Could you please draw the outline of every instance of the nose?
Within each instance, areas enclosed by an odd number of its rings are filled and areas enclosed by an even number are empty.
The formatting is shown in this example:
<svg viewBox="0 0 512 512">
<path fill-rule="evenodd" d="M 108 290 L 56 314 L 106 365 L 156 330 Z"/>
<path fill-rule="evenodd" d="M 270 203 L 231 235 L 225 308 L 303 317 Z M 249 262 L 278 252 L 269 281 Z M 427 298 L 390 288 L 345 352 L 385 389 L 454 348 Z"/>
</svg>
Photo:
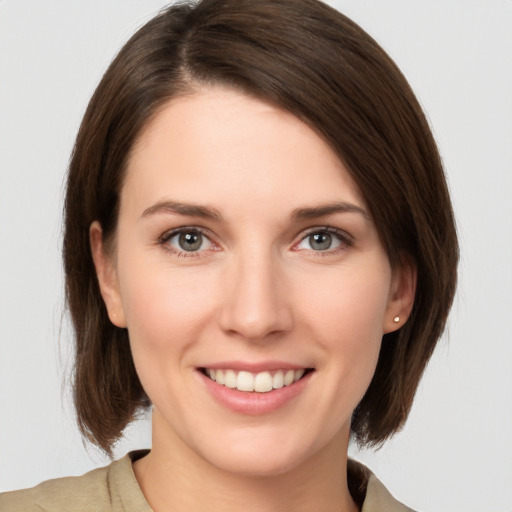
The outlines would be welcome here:
<svg viewBox="0 0 512 512">
<path fill-rule="evenodd" d="M 251 341 L 264 340 L 289 331 L 293 328 L 293 317 L 290 305 L 292 297 L 289 296 L 284 273 L 279 269 L 280 263 L 275 261 L 268 255 L 263 254 L 259 256 L 253 254 L 247 257 L 238 257 L 230 269 L 226 270 L 222 286 L 223 299 L 220 314 L 220 326 L 226 333 L 234 334 Z"/>
</svg>

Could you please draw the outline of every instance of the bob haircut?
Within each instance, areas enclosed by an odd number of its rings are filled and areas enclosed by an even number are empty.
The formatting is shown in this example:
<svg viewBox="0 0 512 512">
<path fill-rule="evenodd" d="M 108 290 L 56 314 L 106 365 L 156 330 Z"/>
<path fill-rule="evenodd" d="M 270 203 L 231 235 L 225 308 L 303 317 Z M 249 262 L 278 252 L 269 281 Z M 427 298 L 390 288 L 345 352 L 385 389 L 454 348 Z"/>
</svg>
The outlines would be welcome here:
<svg viewBox="0 0 512 512">
<path fill-rule="evenodd" d="M 88 229 L 94 220 L 100 221 L 107 250 L 115 252 L 115 237 L 120 195 L 129 155 L 142 130 L 170 99 L 195 92 L 200 86 L 222 85 L 280 107 L 309 125 L 333 148 L 361 190 L 390 261 L 394 267 L 410 262 L 417 270 L 417 288 L 411 316 L 398 331 L 384 335 L 377 368 L 369 388 L 352 416 L 352 435 L 362 445 L 379 445 L 403 426 L 408 415 L 419 380 L 443 330 L 455 292 L 458 249 L 453 213 L 440 157 L 423 111 L 403 75 L 382 48 L 360 27 L 334 9 L 316 0 L 203 0 L 198 3 L 182 2 L 164 9 L 131 37 L 107 69 L 89 104 L 78 133 L 69 168 L 65 206 L 64 258 L 67 302 L 75 329 L 76 357 L 74 372 L 74 396 L 81 433 L 109 454 L 125 428 L 150 403 L 137 376 L 131 354 L 128 332 L 110 323 L 100 292 L 91 254 Z"/>
</svg>

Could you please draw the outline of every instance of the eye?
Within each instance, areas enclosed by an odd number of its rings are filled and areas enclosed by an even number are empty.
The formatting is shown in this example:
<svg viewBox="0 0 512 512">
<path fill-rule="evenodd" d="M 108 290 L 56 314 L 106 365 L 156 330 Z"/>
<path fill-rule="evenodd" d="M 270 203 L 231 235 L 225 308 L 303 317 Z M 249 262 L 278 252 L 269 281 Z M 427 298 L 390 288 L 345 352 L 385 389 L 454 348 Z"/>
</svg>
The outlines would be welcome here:
<svg viewBox="0 0 512 512">
<path fill-rule="evenodd" d="M 199 230 L 194 228 L 181 228 L 183 229 L 173 231 L 164 235 L 160 241 L 170 249 L 179 254 L 182 253 L 193 253 L 201 251 L 208 250 L 215 248 L 215 244 Z"/>
<path fill-rule="evenodd" d="M 330 228 L 328 229 L 321 229 L 311 232 L 304 237 L 295 247 L 298 250 L 307 250 L 319 252 L 335 251 L 337 249 L 343 246 L 350 246 L 351 242 L 348 236 L 336 230 Z"/>
</svg>

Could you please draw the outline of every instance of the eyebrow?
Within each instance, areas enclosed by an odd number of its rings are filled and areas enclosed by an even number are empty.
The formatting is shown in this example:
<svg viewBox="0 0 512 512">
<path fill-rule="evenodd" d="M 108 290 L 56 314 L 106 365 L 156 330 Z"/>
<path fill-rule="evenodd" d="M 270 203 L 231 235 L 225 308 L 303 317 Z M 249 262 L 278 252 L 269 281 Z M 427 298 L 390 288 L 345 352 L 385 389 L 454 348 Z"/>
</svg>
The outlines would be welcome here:
<svg viewBox="0 0 512 512">
<path fill-rule="evenodd" d="M 370 220 L 370 217 L 366 210 L 354 204 L 345 202 L 336 202 L 323 205 L 313 206 L 315 207 L 299 208 L 292 212 L 292 217 L 294 220 L 311 219 L 333 214 L 338 213 L 357 213 L 362 215 L 366 220 Z"/>
<path fill-rule="evenodd" d="M 184 203 L 168 200 L 164 200 L 158 202 L 145 210 L 140 217 L 143 218 L 159 213 L 174 213 L 186 216 L 196 217 L 216 220 L 219 221 L 223 219 L 219 211 L 213 208 L 189 203 Z"/>
<path fill-rule="evenodd" d="M 181 215 L 222 221 L 222 216 L 219 211 L 213 208 L 190 203 L 185 203 L 169 200 L 161 200 L 143 211 L 141 219 L 158 213 L 175 213 Z M 316 206 L 299 208 L 292 211 L 291 218 L 294 220 L 299 220 L 312 219 L 337 213 L 358 213 L 368 220 L 371 218 L 364 209 L 351 203 L 343 202 L 335 202 Z"/>
</svg>

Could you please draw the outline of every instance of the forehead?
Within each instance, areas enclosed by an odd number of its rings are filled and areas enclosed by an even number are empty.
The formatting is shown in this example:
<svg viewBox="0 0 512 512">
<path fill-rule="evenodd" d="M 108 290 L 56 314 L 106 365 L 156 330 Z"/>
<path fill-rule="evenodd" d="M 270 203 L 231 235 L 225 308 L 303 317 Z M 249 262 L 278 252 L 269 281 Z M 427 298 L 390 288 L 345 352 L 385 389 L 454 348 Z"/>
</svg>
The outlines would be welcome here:
<svg viewBox="0 0 512 512">
<path fill-rule="evenodd" d="M 134 193 L 139 197 L 156 200 L 159 196 L 180 194 L 176 199 L 210 203 L 229 198 L 233 205 L 238 197 L 243 205 L 248 201 L 259 203 L 260 207 L 292 198 L 299 202 L 319 202 L 347 200 L 364 205 L 362 196 L 347 170 L 330 146 L 309 126 L 285 110 L 247 95 L 222 87 L 207 87 L 188 95 L 172 99 L 156 114 L 140 134 L 129 161 L 123 194 Z"/>
</svg>

